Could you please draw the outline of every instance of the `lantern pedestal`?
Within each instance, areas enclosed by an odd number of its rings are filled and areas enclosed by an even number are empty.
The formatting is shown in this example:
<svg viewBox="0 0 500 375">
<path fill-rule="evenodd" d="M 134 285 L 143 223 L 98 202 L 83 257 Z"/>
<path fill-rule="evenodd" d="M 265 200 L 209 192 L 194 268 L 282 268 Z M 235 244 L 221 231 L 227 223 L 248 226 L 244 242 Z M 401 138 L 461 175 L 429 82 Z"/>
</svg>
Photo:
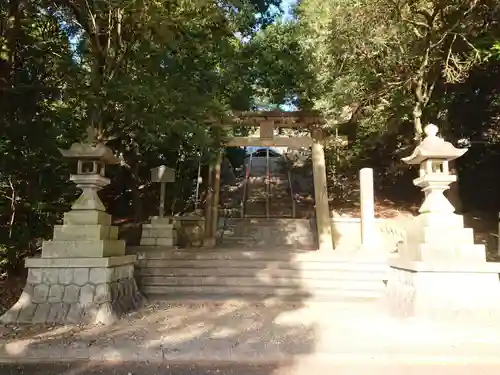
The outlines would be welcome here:
<svg viewBox="0 0 500 375">
<path fill-rule="evenodd" d="M 467 264 L 435 265 L 425 262 L 394 260 L 390 262 L 391 270 L 387 290 L 388 304 L 391 314 L 397 317 L 411 317 L 436 320 L 442 320 L 448 322 L 459 321 L 466 324 L 475 322 L 480 323 L 498 321 L 500 292 L 498 274 L 500 270 L 499 265 L 485 264 L 465 265 Z"/>
<path fill-rule="evenodd" d="M 497 320 L 500 313 L 500 285 L 499 280 L 500 264 L 486 262 L 485 246 L 474 244 L 473 230 L 463 227 L 463 217 L 453 214 L 421 214 L 414 219 L 413 229 L 408 232 L 407 242 L 401 245 L 398 257 L 389 261 L 391 269 L 386 291 L 387 302 L 392 315 L 399 317 L 410 317 L 449 320 L 460 320 L 467 322 L 493 319 Z"/>
<path fill-rule="evenodd" d="M 103 176 L 105 170 L 99 164 L 110 160 L 108 148 L 77 145 L 77 152 L 65 156 L 78 158 L 78 174 L 72 175 L 71 179 L 83 191 L 72 207 L 71 211 L 64 214 L 63 225 L 55 225 L 53 240 L 43 242 L 41 258 L 26 258 L 25 266 L 29 268 L 27 282 L 19 301 L 0 318 L 3 324 L 14 323 L 42 324 L 93 323 L 111 324 L 122 314 L 138 307 L 144 300 L 138 289 L 134 277 L 135 255 L 125 255 L 125 242 L 118 239 L 118 228 L 111 225 L 111 215 L 105 212 L 105 208 L 98 195 L 99 190 L 109 184 L 109 180 Z M 86 173 L 83 168 L 85 163 L 90 164 Z M 103 151 L 107 157 L 103 157 Z"/>
<path fill-rule="evenodd" d="M 414 218 L 413 224 L 408 228 L 406 242 L 400 245 L 397 257 L 389 261 L 391 269 L 386 291 L 386 296 L 389 309 L 394 316 L 444 320 L 448 322 L 458 320 L 467 323 L 497 319 L 500 312 L 500 284 L 499 280 L 500 264 L 486 262 L 485 246 L 474 244 L 473 230 L 464 227 L 463 217 L 454 213 L 455 209 L 443 194 L 457 178 L 448 173 L 447 162 L 466 152 L 456 149 L 449 143 L 436 136 L 437 130 L 426 128 L 427 136 L 411 157 L 402 160 L 410 164 L 421 164 L 420 177 L 414 180 L 414 184 L 422 189 L 425 195 L 424 201 L 419 211 L 420 215 Z"/>
</svg>

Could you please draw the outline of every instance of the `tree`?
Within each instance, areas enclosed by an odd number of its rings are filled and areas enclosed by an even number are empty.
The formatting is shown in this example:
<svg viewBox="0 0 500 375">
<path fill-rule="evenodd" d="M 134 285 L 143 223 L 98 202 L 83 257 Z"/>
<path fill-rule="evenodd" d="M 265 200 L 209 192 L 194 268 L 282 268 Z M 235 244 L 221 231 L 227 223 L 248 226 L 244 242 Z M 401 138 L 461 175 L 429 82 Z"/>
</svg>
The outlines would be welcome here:
<svg viewBox="0 0 500 375">
<path fill-rule="evenodd" d="M 338 114 L 346 106 L 350 106 L 350 116 L 357 116 L 367 107 L 369 114 L 382 113 L 382 121 L 395 114 L 403 123 L 408 113 L 406 106 L 411 105 L 410 94 L 414 97 L 411 112 L 415 135 L 419 137 L 422 131 L 422 117 L 426 121 L 439 119 L 443 115 L 435 108 L 425 116 L 424 111 L 430 103 L 432 95 L 437 85 L 462 81 L 473 66 L 481 61 L 481 53 L 475 45 L 478 37 L 494 26 L 492 14 L 498 11 L 489 1 L 456 0 L 451 2 L 410 0 L 378 0 L 344 1 L 321 5 L 315 0 L 304 0 L 299 4 L 298 15 L 305 34 L 304 41 L 316 58 L 314 67 L 319 83 L 317 105 L 332 113 Z M 398 108 L 403 107 L 403 111 L 397 114 Z"/>
<path fill-rule="evenodd" d="M 0 256 L 0 263 L 6 259 L 11 267 L 15 267 L 19 257 L 36 247 L 37 238 L 48 234 L 58 212 L 65 210 L 68 198 L 73 192 L 63 177 L 67 172 L 66 164 L 62 163 L 57 147 L 65 145 L 78 137 L 80 131 L 77 126 L 71 126 L 69 112 L 74 102 L 62 100 L 66 77 L 72 75 L 75 67 L 68 53 L 68 42 L 58 23 L 46 13 L 40 11 L 41 1 L 29 1 L 13 0 L 0 7 L 0 123 L 2 127 L 0 135 L 0 151 L 3 155 L 0 161 L 0 205 L 2 214 L 0 218 L 0 252 L 5 253 L 5 259 Z"/>
<path fill-rule="evenodd" d="M 13 266 L 23 254 L 20 249 L 36 249 L 38 239 L 50 236 L 51 227 L 74 198 L 77 191 L 67 181 L 69 170 L 56 148 L 65 147 L 91 133 L 90 140 L 106 143 L 123 157 L 123 167 L 109 168 L 114 182 L 102 195 L 111 212 L 123 216 L 134 215 L 139 221 L 150 212 L 142 212 L 143 202 L 152 198 L 155 192 L 148 183 L 150 168 L 162 163 L 174 167 L 178 172 L 177 210 L 182 210 L 191 194 L 200 153 L 213 151 L 210 131 L 203 124 L 209 116 L 222 116 L 250 84 L 241 79 L 242 45 L 234 33 L 251 34 L 253 29 L 269 24 L 273 0 L 220 4 L 213 2 L 200 3 L 186 0 L 167 2 L 124 0 L 110 0 L 95 2 L 75 0 L 11 0 L 0 5 L 0 120 L 2 127 L 0 150 L 6 157 L 1 160 L 0 186 L 2 213 L 0 220 L 0 243 L 8 252 L 8 262 Z"/>
</svg>

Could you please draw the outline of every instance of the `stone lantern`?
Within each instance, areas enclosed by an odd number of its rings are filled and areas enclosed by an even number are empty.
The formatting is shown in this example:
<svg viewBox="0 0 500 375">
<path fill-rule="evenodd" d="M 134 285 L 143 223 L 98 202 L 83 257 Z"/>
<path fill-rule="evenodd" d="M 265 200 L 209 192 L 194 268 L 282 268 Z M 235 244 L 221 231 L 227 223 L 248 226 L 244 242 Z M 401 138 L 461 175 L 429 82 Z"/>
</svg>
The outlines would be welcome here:
<svg viewBox="0 0 500 375">
<path fill-rule="evenodd" d="M 41 258 L 27 258 L 24 265 L 29 269 L 26 285 L 18 302 L 0 318 L 1 323 L 55 323 L 60 324 L 85 322 L 111 324 L 122 314 L 138 307 L 144 301 L 134 278 L 135 255 L 125 255 L 125 241 L 118 239 L 118 227 L 111 226 L 111 219 L 98 195 L 98 191 L 110 183 L 109 179 L 104 176 L 106 164 L 115 164 L 119 161 L 105 145 L 73 144 L 69 150 L 59 150 L 65 157 L 77 160 L 77 173 L 70 176 L 71 180 L 81 189 L 82 193 L 73 205 L 71 211 L 64 213 L 63 225 L 55 225 L 53 240 L 43 241 Z"/>
<path fill-rule="evenodd" d="M 405 163 L 412 165 L 420 165 L 419 173 L 419 177 L 414 180 L 414 184 L 422 189 L 425 194 L 425 198 L 423 203 L 419 210 L 420 213 L 437 213 L 448 214 L 453 213 L 455 209 L 444 195 L 443 192 L 449 189 L 449 185 L 458 179 L 455 175 L 450 174 L 449 167 L 449 162 L 462 156 L 468 149 L 457 149 L 450 143 L 437 136 L 438 128 L 436 125 L 430 124 L 425 127 L 424 131 L 426 136 L 410 156 L 402 159 Z"/>
<path fill-rule="evenodd" d="M 105 211 L 105 208 L 98 195 L 98 191 L 109 184 L 110 180 L 105 177 L 105 164 L 119 164 L 119 159 L 115 156 L 109 148 L 101 144 L 95 145 L 75 143 L 68 150 L 58 149 L 64 157 L 77 160 L 77 173 L 70 176 L 70 180 L 76 184 L 78 188 L 82 189 L 82 193 L 71 208 L 74 210 L 90 210 Z"/>
<path fill-rule="evenodd" d="M 454 213 L 455 209 L 443 194 L 458 177 L 449 173 L 448 163 L 464 154 L 467 149 L 458 149 L 438 136 L 438 128 L 434 125 L 427 125 L 425 129 L 425 137 L 410 156 L 402 159 L 406 163 L 420 166 L 419 177 L 414 180 L 414 184 L 423 190 L 425 197 L 418 214 L 407 229 L 405 242 L 399 247 L 397 256 L 389 260 L 390 270 L 386 294 L 390 313 L 400 317 L 413 317 L 452 320 L 460 319 L 469 322 L 475 320 L 495 319 L 500 311 L 500 285 L 498 281 L 499 265 L 486 262 L 486 253 L 484 245 L 474 245 L 474 234 L 472 229 L 464 227 L 463 217 Z"/>
</svg>

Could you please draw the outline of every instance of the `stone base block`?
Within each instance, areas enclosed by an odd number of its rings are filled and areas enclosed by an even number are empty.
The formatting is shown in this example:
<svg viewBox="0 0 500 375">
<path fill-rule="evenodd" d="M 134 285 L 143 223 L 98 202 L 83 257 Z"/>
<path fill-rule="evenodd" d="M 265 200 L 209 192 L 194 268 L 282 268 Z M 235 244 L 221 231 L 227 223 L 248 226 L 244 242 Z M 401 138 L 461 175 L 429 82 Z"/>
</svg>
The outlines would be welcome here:
<svg viewBox="0 0 500 375">
<path fill-rule="evenodd" d="M 174 229 L 174 225 L 170 223 L 170 219 L 164 218 L 152 217 L 152 224 L 142 224 L 142 234 L 141 238 L 140 245 L 145 246 L 164 246 L 171 247 L 176 244 L 176 230 Z"/>
<path fill-rule="evenodd" d="M 143 231 L 143 235 L 147 237 L 172 237 L 175 232 L 173 224 L 160 225 L 144 224 L 142 226 Z"/>
<path fill-rule="evenodd" d="M 63 221 L 65 225 L 111 225 L 111 215 L 103 211 L 93 210 L 73 210 L 65 213 L 64 216 Z"/>
<path fill-rule="evenodd" d="M 464 220 L 462 215 L 445 213 L 441 214 L 435 213 L 425 213 L 417 216 L 413 219 L 413 223 L 412 227 L 417 229 L 426 227 L 447 229 L 454 228 L 464 228 Z"/>
<path fill-rule="evenodd" d="M 172 238 L 162 238 L 146 237 L 142 237 L 140 243 L 140 245 L 145 246 L 166 246 L 170 247 L 174 245 L 174 239 Z"/>
<path fill-rule="evenodd" d="M 54 228 L 54 234 L 53 239 L 57 241 L 60 240 L 64 241 L 71 240 L 118 240 L 119 228 L 115 226 L 101 225 L 56 225 Z"/>
<path fill-rule="evenodd" d="M 420 243 L 416 244 L 410 243 L 400 244 L 398 248 L 398 252 L 402 258 L 408 261 L 418 261 L 429 264 L 433 263 L 444 264 L 448 263 L 452 259 L 457 259 L 464 263 L 477 264 L 486 262 L 486 255 L 485 246 L 481 244 L 461 244 L 449 245 L 449 246 L 437 243 Z"/>
<path fill-rule="evenodd" d="M 123 314 L 136 309 L 142 305 L 144 299 L 138 288 L 133 274 L 134 270 L 135 256 L 127 256 L 102 259 L 81 258 L 59 259 L 55 262 L 50 259 L 30 259 L 27 283 L 21 296 L 15 305 L 0 318 L 0 322 L 7 324 L 15 323 L 34 324 L 72 324 L 89 323 L 112 324 Z"/>
<path fill-rule="evenodd" d="M 91 258 L 106 257 L 121 256 L 125 254 L 125 242 L 122 240 L 62 240 L 44 241 L 42 247 L 42 258 L 69 258 L 73 257 L 78 258 Z"/>
<path fill-rule="evenodd" d="M 163 226 L 172 224 L 172 218 L 168 217 L 164 217 L 154 216 L 152 217 L 151 218 L 151 225 L 154 226 Z"/>
<path fill-rule="evenodd" d="M 399 260 L 391 261 L 391 269 L 386 291 L 387 304 L 391 315 L 398 317 L 411 317 L 444 321 L 448 322 L 459 321 L 467 324 L 473 322 L 482 323 L 489 321 L 497 320 L 500 313 L 500 283 L 499 279 L 500 265 L 494 264 L 459 265 L 427 266 L 421 262 L 410 262 L 403 264 Z"/>
</svg>

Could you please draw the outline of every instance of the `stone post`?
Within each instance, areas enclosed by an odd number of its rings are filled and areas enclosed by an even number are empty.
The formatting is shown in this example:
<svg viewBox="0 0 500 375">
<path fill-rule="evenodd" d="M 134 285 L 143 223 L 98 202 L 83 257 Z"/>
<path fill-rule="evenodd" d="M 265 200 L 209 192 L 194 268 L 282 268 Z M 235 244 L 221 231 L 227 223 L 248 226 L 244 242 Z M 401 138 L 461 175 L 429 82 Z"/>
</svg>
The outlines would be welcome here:
<svg viewBox="0 0 500 375">
<path fill-rule="evenodd" d="M 467 149 L 457 149 L 450 143 L 437 136 L 438 128 L 434 125 L 428 125 L 425 129 L 426 136 L 410 157 L 402 158 L 405 163 L 420 165 L 419 177 L 414 180 L 414 184 L 422 189 L 424 196 L 424 201 L 419 211 L 420 215 L 414 218 L 413 224 L 408 228 L 406 241 L 398 250 L 398 257 L 388 260 L 391 268 L 387 289 L 387 299 L 390 312 L 396 316 L 441 319 L 447 321 L 460 320 L 468 324 L 475 321 L 481 323 L 489 319 L 496 321 L 500 311 L 500 284 L 498 280 L 500 265 L 486 262 L 486 254 L 484 245 L 475 245 L 472 229 L 464 228 L 463 217 L 454 213 L 455 209 L 443 194 L 450 184 L 456 181 L 456 176 L 450 173 L 448 163 L 464 154 Z"/>
<path fill-rule="evenodd" d="M 313 137 L 312 152 L 312 161 L 315 199 L 316 221 L 318 236 L 318 240 L 319 250 L 333 250 L 333 241 L 328 199 L 326 171 L 324 151 L 322 143 L 323 138 L 321 129 L 314 129 L 312 136 Z"/>
<path fill-rule="evenodd" d="M 142 233 L 140 243 L 142 250 L 150 248 L 155 250 L 166 247 L 169 248 L 174 246 L 177 240 L 176 233 L 174 226 L 170 217 L 164 217 L 165 203 L 165 192 L 166 184 L 175 182 L 175 171 L 172 169 L 164 165 L 159 166 L 151 169 L 151 181 L 160 184 L 161 192 L 159 210 L 159 215 L 151 218 L 151 224 L 142 224 Z"/>
<path fill-rule="evenodd" d="M 219 194 L 220 196 L 220 182 L 222 158 L 222 150 L 220 150 L 221 142 L 221 127 L 214 127 L 213 129 L 216 152 L 215 160 L 211 163 L 209 175 L 209 185 L 211 188 L 211 196 L 210 203 L 207 199 L 207 213 L 205 223 L 205 234 L 204 247 L 210 248 L 215 247 L 218 224 Z"/>
<path fill-rule="evenodd" d="M 210 163 L 209 166 L 207 182 L 207 193 L 205 203 L 205 215 L 204 240 L 204 244 L 208 244 L 211 242 L 212 216 L 213 188 L 214 167 L 213 163 Z"/>
<path fill-rule="evenodd" d="M 159 217 L 164 217 L 165 211 L 165 206 L 166 184 L 175 182 L 175 171 L 172 169 L 164 165 L 159 166 L 151 169 L 151 181 L 156 183 L 160 183 L 160 198 L 159 213 Z"/>
<path fill-rule="evenodd" d="M 56 323 L 61 324 L 86 322 L 108 324 L 112 323 L 122 314 L 139 306 L 143 300 L 134 278 L 135 255 L 125 255 L 125 242 L 118 239 L 118 228 L 111 225 L 111 215 L 107 214 L 97 192 L 110 183 L 104 175 L 104 165 L 120 162 L 105 145 L 73 144 L 69 150 L 61 150 L 63 156 L 78 160 L 77 174 L 71 175 L 71 179 L 83 192 L 73 205 L 71 211 L 65 213 L 63 225 L 55 225 L 54 230 L 54 240 L 43 242 L 41 258 L 26 258 L 25 266 L 29 268 L 26 286 L 18 302 L 0 318 L 1 323 Z"/>
<path fill-rule="evenodd" d="M 374 199 L 373 168 L 364 168 L 360 170 L 360 197 L 361 219 L 361 242 L 362 248 L 369 249 L 374 249 L 380 245 L 380 237 L 377 229 L 375 220 Z"/>
</svg>

